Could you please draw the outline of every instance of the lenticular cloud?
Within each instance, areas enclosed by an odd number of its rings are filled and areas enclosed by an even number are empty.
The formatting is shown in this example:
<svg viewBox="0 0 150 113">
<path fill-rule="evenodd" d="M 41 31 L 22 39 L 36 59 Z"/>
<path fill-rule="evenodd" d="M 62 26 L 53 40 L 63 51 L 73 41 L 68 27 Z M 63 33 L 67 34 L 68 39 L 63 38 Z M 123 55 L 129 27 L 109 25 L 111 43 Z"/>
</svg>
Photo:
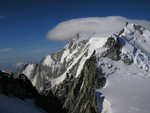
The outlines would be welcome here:
<svg viewBox="0 0 150 113">
<path fill-rule="evenodd" d="M 84 18 L 74 19 L 67 21 L 59 23 L 57 26 L 48 32 L 47 36 L 49 40 L 68 40 L 74 38 L 75 35 L 79 33 L 84 33 L 93 34 L 93 33 L 99 36 L 103 37 L 111 35 L 113 33 L 119 32 L 125 25 L 126 22 L 138 23 L 144 24 L 150 26 L 150 23 L 146 21 L 132 20 L 130 20 L 126 18 L 118 16 L 110 16 L 108 17 L 94 17 Z"/>
</svg>

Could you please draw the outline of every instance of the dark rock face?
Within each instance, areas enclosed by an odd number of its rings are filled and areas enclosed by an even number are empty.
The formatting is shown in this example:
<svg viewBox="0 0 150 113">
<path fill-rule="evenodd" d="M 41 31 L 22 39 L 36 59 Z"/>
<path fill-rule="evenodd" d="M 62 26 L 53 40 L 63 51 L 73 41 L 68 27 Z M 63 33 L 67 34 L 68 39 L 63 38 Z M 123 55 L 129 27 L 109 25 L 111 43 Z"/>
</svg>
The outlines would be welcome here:
<svg viewBox="0 0 150 113">
<path fill-rule="evenodd" d="M 84 67 L 80 75 L 76 78 L 74 76 L 70 76 L 68 75 L 67 79 L 64 80 L 63 83 L 62 83 L 56 87 L 52 89 L 51 89 L 54 95 L 60 99 L 58 100 L 61 100 L 63 107 L 64 108 L 68 110 L 68 112 L 66 113 L 98 113 L 96 99 L 95 94 L 96 96 L 96 89 L 98 86 L 102 88 L 106 81 L 107 80 L 103 77 L 103 73 L 101 72 L 100 72 L 101 70 L 98 71 L 97 67 L 96 66 L 96 57 L 94 53 L 93 53 L 92 57 L 89 58 L 85 63 L 83 67 Z M 99 74 L 102 77 L 97 78 Z M 97 87 L 97 82 L 99 82 L 99 84 Z"/>
<path fill-rule="evenodd" d="M 104 52 L 102 56 L 105 57 L 107 57 L 111 59 L 116 61 L 121 60 L 126 64 L 129 65 L 133 63 L 133 59 L 128 56 L 128 54 L 121 54 L 121 50 L 125 43 L 125 40 L 121 38 L 119 38 L 116 34 L 115 37 L 109 37 L 105 45 L 105 46 L 107 49 L 108 50 Z"/>
<path fill-rule="evenodd" d="M 118 39 L 119 38 L 109 37 L 105 45 L 106 49 L 107 48 L 109 49 L 104 53 L 103 54 L 104 57 L 107 57 L 113 60 L 117 60 L 115 61 L 120 60 L 120 50 L 121 46 Z"/>
<path fill-rule="evenodd" d="M 64 109 L 63 106 L 62 102 L 54 95 L 53 94 L 51 91 L 46 95 L 41 95 L 39 94 L 40 95 L 36 96 L 35 100 L 35 104 L 45 110 L 46 112 L 50 113 L 54 112 L 52 113 L 67 113 L 68 112 L 67 109 Z"/>
<path fill-rule="evenodd" d="M 37 93 L 35 88 L 32 85 L 30 81 L 31 80 L 28 80 L 26 76 L 22 74 L 20 74 L 18 78 L 14 78 L 14 74 L 9 75 L 8 73 L 0 72 L 0 93 L 3 94 L 10 96 L 15 96 L 21 99 L 29 98 L 33 98 L 34 95 L 35 97 Z"/>
<path fill-rule="evenodd" d="M 96 64 L 95 66 L 96 60 L 94 56 L 87 60 L 86 62 L 83 70 L 81 74 L 78 79 L 79 80 L 75 80 L 71 88 L 70 90 L 69 88 L 69 92 L 65 100 L 64 105 L 65 108 L 69 109 L 69 112 L 67 113 L 96 113 L 97 111 L 95 99 L 95 90 L 96 68 Z"/>
</svg>

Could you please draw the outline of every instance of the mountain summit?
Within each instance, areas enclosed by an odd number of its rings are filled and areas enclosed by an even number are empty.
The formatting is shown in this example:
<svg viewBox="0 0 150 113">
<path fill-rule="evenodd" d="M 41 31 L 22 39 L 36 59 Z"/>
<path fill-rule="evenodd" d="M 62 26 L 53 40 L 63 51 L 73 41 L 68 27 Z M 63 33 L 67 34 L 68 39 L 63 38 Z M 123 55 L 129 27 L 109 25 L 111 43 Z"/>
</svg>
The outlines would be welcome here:
<svg viewBox="0 0 150 113">
<path fill-rule="evenodd" d="M 146 92 L 150 95 L 150 92 L 147 92 L 148 88 L 142 89 L 142 88 L 149 84 L 150 78 L 149 79 L 150 65 L 150 60 L 149 56 L 150 52 L 149 48 L 150 46 L 150 31 L 142 26 L 137 24 L 131 24 L 127 22 L 123 29 L 120 29 L 120 32 L 104 37 L 99 36 L 94 33 L 86 35 L 83 33 L 77 33 L 68 43 L 63 49 L 55 53 L 48 55 L 41 60 L 40 64 L 29 64 L 24 67 L 21 72 L 23 74 L 30 80 L 33 86 L 35 86 L 39 93 L 46 95 L 51 91 L 62 103 L 64 108 L 68 110 L 68 113 L 126 113 L 127 111 L 130 113 L 148 113 L 150 107 L 148 103 L 144 103 L 145 99 L 150 97 L 146 96 L 145 95 L 143 99 L 142 96 L 147 94 L 138 91 Z M 134 92 L 130 89 L 135 89 L 136 92 Z M 132 99 L 137 98 L 136 101 Z M 139 102 L 140 104 L 135 104 Z"/>
</svg>

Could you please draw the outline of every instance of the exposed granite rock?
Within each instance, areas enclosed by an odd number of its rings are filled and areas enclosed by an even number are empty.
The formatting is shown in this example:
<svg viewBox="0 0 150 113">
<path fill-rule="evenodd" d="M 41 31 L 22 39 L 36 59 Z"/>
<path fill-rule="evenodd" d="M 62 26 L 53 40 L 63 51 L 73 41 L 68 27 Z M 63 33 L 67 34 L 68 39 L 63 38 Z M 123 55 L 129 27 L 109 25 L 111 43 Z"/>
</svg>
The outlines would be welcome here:
<svg viewBox="0 0 150 113">
<path fill-rule="evenodd" d="M 118 61 L 116 60 L 120 60 L 120 50 L 121 46 L 119 42 L 118 38 L 114 37 L 109 37 L 105 45 L 106 48 L 108 48 L 107 51 L 103 53 L 103 56 L 106 57 L 110 58 L 110 59 Z"/>
<path fill-rule="evenodd" d="M 64 108 L 66 108 L 70 111 L 67 113 L 96 113 L 97 111 L 95 99 L 95 87 L 96 71 L 96 67 L 95 63 L 96 63 L 95 55 L 88 60 L 86 62 L 83 70 L 82 71 L 81 75 L 76 79 L 72 85 L 71 89 L 69 89 L 69 92 L 65 100 L 64 104 Z"/>
<path fill-rule="evenodd" d="M 70 76 L 68 75 L 66 79 L 61 84 L 56 87 L 55 86 L 52 90 L 53 94 L 59 98 L 63 104 L 63 107 L 68 110 L 68 113 L 98 113 L 98 109 L 96 101 L 96 88 L 101 88 L 105 85 L 106 81 L 101 69 L 96 67 L 96 60 L 95 51 L 92 56 L 86 61 L 83 67 L 84 67 L 80 75 L 76 78 L 74 76 Z"/>
</svg>

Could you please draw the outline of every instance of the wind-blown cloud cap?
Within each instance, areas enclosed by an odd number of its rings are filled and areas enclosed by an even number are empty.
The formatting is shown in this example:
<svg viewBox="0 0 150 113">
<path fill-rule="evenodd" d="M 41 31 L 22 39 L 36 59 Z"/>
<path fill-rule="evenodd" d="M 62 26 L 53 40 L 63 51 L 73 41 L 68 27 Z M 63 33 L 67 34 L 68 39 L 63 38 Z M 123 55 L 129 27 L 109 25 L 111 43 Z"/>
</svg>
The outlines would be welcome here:
<svg viewBox="0 0 150 113">
<path fill-rule="evenodd" d="M 49 40 L 67 40 L 71 39 L 78 33 L 97 33 L 95 34 L 102 37 L 110 35 L 113 33 L 119 32 L 125 25 L 126 22 L 139 23 L 139 22 L 143 24 L 147 25 L 148 22 L 144 21 L 132 20 L 130 20 L 126 18 L 118 16 L 110 16 L 108 17 L 92 17 L 86 18 L 74 19 L 60 23 L 54 28 L 48 32 L 47 36 Z M 149 25 L 150 27 L 150 22 Z"/>
</svg>

